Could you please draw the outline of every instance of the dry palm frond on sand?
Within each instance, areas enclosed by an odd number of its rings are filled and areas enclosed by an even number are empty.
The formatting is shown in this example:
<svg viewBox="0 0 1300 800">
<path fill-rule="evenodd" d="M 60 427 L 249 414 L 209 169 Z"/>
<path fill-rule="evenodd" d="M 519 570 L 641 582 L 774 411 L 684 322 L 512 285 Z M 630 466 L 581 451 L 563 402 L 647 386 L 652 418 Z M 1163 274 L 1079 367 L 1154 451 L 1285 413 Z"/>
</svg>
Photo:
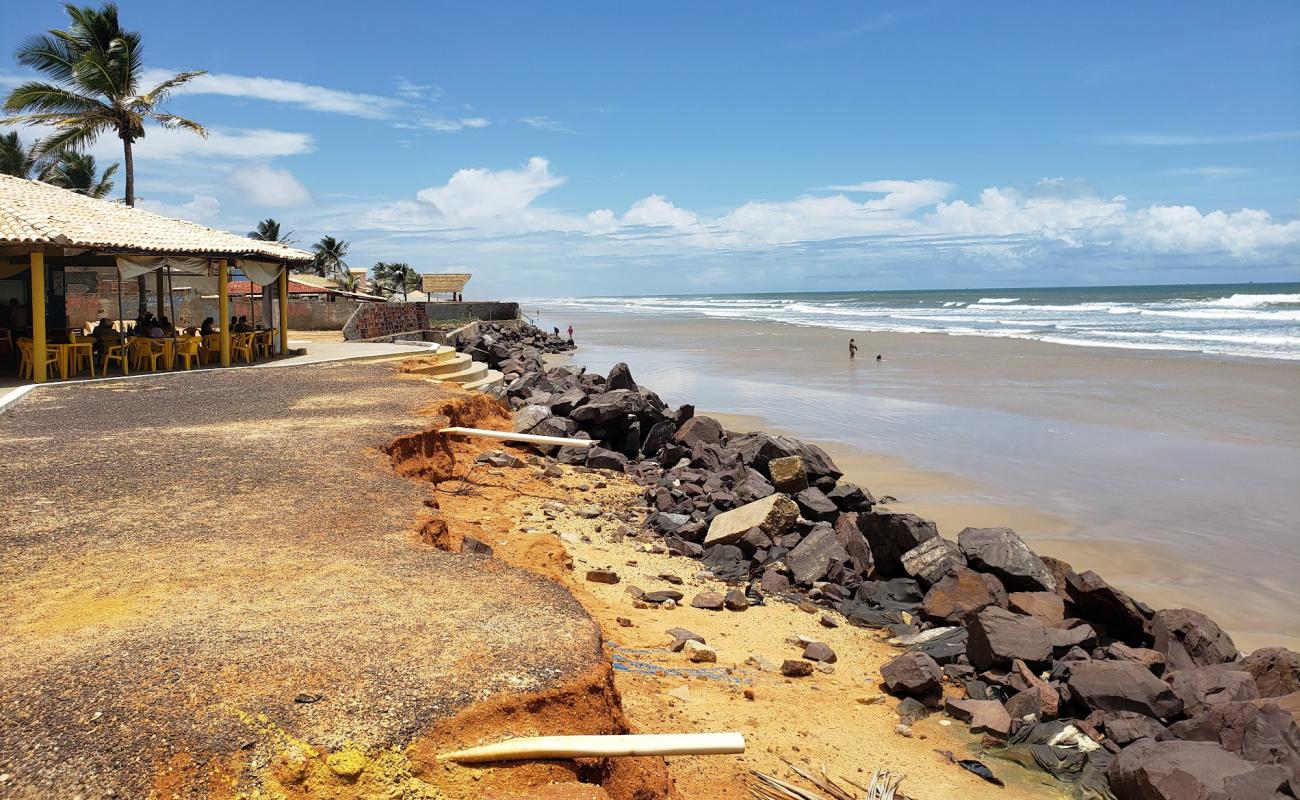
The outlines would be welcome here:
<svg viewBox="0 0 1300 800">
<path fill-rule="evenodd" d="M 877 768 L 869 784 L 865 787 L 843 778 L 843 782 L 866 793 L 858 795 L 842 787 L 829 777 L 824 765 L 819 776 L 815 775 L 787 761 L 787 767 L 827 795 L 822 795 L 760 772 L 751 770 L 753 782 L 750 788 L 756 800 L 910 800 L 897 790 L 905 776 Z"/>
</svg>

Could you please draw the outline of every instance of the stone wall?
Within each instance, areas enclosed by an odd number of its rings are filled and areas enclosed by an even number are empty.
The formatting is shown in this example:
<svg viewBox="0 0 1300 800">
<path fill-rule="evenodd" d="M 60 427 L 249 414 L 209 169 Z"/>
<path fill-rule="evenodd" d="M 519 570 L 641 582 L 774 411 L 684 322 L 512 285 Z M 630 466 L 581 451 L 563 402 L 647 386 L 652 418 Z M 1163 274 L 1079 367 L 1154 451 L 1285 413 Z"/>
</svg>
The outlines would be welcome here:
<svg viewBox="0 0 1300 800">
<path fill-rule="evenodd" d="M 401 334 L 414 333 L 434 328 L 444 328 L 456 322 L 478 320 L 513 320 L 518 318 L 519 308 L 517 303 L 484 301 L 479 302 L 444 303 L 440 302 L 387 303 L 362 304 L 342 328 L 346 340 L 372 340 L 395 337 Z"/>
</svg>

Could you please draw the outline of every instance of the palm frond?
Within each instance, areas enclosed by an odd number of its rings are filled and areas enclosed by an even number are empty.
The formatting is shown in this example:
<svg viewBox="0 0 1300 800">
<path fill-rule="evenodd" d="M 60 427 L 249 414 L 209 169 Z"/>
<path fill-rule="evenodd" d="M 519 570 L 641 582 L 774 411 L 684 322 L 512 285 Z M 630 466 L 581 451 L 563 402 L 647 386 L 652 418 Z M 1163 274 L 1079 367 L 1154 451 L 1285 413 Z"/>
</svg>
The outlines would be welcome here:
<svg viewBox="0 0 1300 800">
<path fill-rule="evenodd" d="M 106 122 L 93 122 L 80 124 L 70 124 L 57 132 L 38 141 L 34 147 L 34 153 L 38 159 L 46 159 L 56 157 L 61 153 L 81 150 L 93 143 L 99 136 L 112 126 Z"/>
<path fill-rule="evenodd" d="M 21 84 L 13 89 L 6 99 L 5 106 L 7 111 L 15 113 L 28 112 L 27 117 L 38 115 L 82 115 L 95 114 L 109 116 L 113 115 L 113 109 L 96 98 L 65 88 L 47 83 L 33 81 Z M 11 123 L 22 117 L 5 120 Z M 50 122 L 47 119 L 29 121 Z"/>
<path fill-rule="evenodd" d="M 173 90 L 187 83 L 194 78 L 206 74 L 206 70 L 182 72 L 156 86 L 138 98 L 135 102 L 148 109 L 154 109 L 168 98 Z"/>
<path fill-rule="evenodd" d="M 208 135 L 207 129 L 200 124 L 188 119 L 167 113 L 158 112 L 147 115 L 152 119 L 158 122 L 165 127 L 170 128 L 188 130 L 206 139 Z"/>
<path fill-rule="evenodd" d="M 68 41 L 57 30 L 44 34 L 37 34 L 26 39 L 16 48 L 15 59 L 19 64 L 42 73 L 59 82 L 67 82 L 71 80 L 76 62 L 81 54 L 76 45 Z"/>
</svg>

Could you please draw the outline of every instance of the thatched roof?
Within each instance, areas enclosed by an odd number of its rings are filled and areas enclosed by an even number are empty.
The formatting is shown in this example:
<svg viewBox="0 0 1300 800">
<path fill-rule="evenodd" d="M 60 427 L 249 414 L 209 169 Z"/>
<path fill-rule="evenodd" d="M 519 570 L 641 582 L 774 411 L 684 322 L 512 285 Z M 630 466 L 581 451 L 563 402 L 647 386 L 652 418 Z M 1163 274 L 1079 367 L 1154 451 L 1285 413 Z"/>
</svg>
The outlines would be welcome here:
<svg viewBox="0 0 1300 800">
<path fill-rule="evenodd" d="M 156 254 L 221 257 L 226 256 L 252 256 L 275 261 L 299 263 L 312 260 L 312 254 L 279 243 L 254 240 L 232 233 L 162 216 L 111 201 L 96 199 L 40 182 L 0 174 L 0 245 L 42 244 L 95 250 L 113 254 Z"/>
<path fill-rule="evenodd" d="M 444 273 L 440 274 L 422 274 L 422 290 L 426 293 L 438 293 L 461 292 L 472 275 L 467 273 Z"/>
</svg>

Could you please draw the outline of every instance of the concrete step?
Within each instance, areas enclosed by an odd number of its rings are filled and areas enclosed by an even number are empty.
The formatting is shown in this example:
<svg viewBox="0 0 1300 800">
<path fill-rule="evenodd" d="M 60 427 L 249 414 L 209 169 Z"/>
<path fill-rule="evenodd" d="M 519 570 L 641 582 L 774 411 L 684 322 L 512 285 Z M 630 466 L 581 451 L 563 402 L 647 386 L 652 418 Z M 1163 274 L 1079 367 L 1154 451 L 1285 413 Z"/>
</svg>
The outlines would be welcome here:
<svg viewBox="0 0 1300 800">
<path fill-rule="evenodd" d="M 430 364 L 425 364 L 414 369 L 414 373 L 442 379 L 445 375 L 461 371 L 470 367 L 473 362 L 469 355 L 452 351 L 446 354 L 440 353 L 435 354 L 433 358 L 442 359 Z"/>
<path fill-rule="evenodd" d="M 489 370 L 486 363 L 471 361 L 468 365 L 459 371 L 440 373 L 431 376 L 441 381 L 458 383 L 463 384 L 477 381 L 485 377 Z"/>
<path fill-rule="evenodd" d="M 504 375 L 500 371 L 489 369 L 481 379 L 475 381 L 463 383 L 462 387 L 468 390 L 476 390 L 480 391 L 492 388 L 500 387 L 504 385 Z"/>
</svg>

